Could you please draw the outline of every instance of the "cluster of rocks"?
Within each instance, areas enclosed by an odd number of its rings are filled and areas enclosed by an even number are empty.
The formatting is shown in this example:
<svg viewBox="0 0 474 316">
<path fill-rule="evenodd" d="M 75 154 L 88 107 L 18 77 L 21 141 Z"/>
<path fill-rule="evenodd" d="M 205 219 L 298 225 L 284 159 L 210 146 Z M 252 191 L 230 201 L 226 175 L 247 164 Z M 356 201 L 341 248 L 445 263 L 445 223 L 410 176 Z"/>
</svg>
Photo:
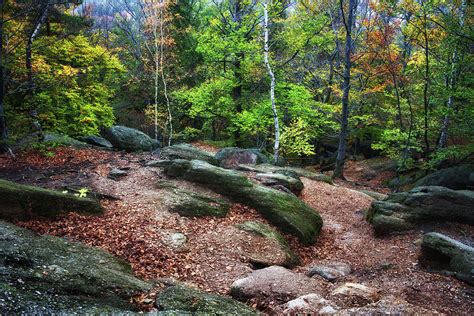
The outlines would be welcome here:
<svg viewBox="0 0 474 316">
<path fill-rule="evenodd" d="M 414 188 L 406 192 L 395 193 L 382 200 L 374 201 L 367 214 L 367 219 L 373 226 L 376 233 L 380 235 L 394 234 L 417 228 L 423 228 L 429 225 L 439 226 L 449 222 L 456 222 L 464 224 L 474 225 L 474 172 L 474 165 L 464 165 L 440 170 L 417 181 Z M 473 283 L 474 275 L 474 249 L 471 244 L 466 244 L 439 233 L 429 232 L 422 237 L 420 262 L 430 269 L 453 275 L 458 278 L 469 283 Z"/>
</svg>

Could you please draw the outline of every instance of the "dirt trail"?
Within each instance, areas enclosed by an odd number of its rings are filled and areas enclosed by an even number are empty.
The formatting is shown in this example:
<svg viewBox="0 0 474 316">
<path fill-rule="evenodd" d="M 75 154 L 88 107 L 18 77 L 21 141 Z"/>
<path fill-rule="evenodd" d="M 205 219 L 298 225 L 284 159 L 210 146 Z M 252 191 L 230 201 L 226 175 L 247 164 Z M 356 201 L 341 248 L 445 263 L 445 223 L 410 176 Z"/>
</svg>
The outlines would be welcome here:
<svg viewBox="0 0 474 316">
<path fill-rule="evenodd" d="M 186 218 L 168 212 L 163 203 L 164 192 L 155 186 L 163 176 L 158 168 L 144 167 L 144 162 L 152 158 L 147 155 L 136 155 L 85 149 L 81 150 L 59 149 L 54 156 L 47 158 L 30 153 L 15 160 L 5 156 L 0 156 L 0 178 L 49 187 L 58 188 L 71 185 L 90 188 L 96 191 L 121 198 L 118 200 L 104 200 L 105 214 L 96 218 L 71 214 L 55 220 L 22 222 L 17 224 L 39 232 L 64 237 L 100 247 L 130 262 L 137 276 L 147 279 L 169 277 L 193 284 L 210 292 L 227 294 L 233 281 L 247 275 L 253 267 L 243 255 L 239 248 L 243 244 L 264 248 L 265 244 L 257 240 L 238 240 L 233 225 L 250 219 L 267 222 L 253 210 L 238 204 L 234 205 L 226 218 Z M 372 198 L 351 189 L 352 183 L 339 183 L 335 185 L 303 179 L 305 186 L 301 196 L 304 201 L 320 212 L 324 222 L 322 233 L 315 245 L 310 247 L 301 247 L 294 238 L 286 236 L 304 261 L 295 271 L 306 272 L 310 264 L 336 261 L 349 263 L 355 271 L 343 280 L 327 285 L 333 288 L 344 282 L 357 282 L 380 289 L 384 296 L 395 296 L 418 306 L 451 314 L 464 311 L 468 314 L 474 314 L 473 289 L 452 278 L 426 272 L 417 265 L 418 247 L 414 242 L 421 237 L 421 231 L 382 239 L 374 236 L 370 226 L 363 218 L 364 210 L 370 206 Z M 166 241 L 167 236 L 174 232 L 180 232 L 186 235 L 188 242 L 186 248 L 176 251 Z M 126 168 L 129 175 L 118 181 L 106 178 L 112 168 Z M 472 227 L 450 225 L 443 228 L 444 232 L 454 235 L 461 231 L 473 233 Z M 178 186 L 208 194 L 214 193 L 186 182 L 177 181 Z"/>
</svg>

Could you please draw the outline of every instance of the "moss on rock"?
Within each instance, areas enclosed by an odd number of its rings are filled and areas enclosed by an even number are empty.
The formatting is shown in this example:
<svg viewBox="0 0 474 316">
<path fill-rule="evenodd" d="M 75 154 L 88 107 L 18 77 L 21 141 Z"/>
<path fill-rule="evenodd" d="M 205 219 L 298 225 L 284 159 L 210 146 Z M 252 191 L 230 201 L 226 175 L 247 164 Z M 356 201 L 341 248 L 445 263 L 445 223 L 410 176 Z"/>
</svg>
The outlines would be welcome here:
<svg viewBox="0 0 474 316">
<path fill-rule="evenodd" d="M 19 184 L 4 180 L 0 180 L 0 194 L 2 202 L 2 206 L 0 209 L 0 219 L 9 219 L 22 220 L 37 216 L 42 217 L 54 217 L 72 211 L 85 214 L 100 214 L 104 212 L 98 200 L 87 198 L 82 198 L 74 195 L 37 187 Z"/>
</svg>

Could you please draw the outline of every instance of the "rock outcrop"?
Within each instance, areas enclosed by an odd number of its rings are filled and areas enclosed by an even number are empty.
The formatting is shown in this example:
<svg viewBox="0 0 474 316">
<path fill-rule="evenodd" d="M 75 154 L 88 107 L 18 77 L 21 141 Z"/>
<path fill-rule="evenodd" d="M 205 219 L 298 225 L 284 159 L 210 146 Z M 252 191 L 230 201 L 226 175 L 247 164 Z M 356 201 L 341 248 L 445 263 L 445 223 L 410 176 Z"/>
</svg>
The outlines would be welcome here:
<svg viewBox="0 0 474 316">
<path fill-rule="evenodd" d="M 32 232 L 2 221 L 0 221 L 0 304 L 2 313 L 11 314 L 69 314 L 76 313 L 85 314 L 118 313 L 137 310 L 130 302 L 130 298 L 135 294 L 149 290 L 151 285 L 134 277 L 129 264 L 97 248 L 90 247 L 79 243 L 69 242 L 61 238 L 49 236 L 39 236 Z"/>
<path fill-rule="evenodd" d="M 117 149 L 124 150 L 130 152 L 151 151 L 154 149 L 159 147 L 159 143 L 151 138 L 147 135 L 139 130 L 123 126 L 114 126 L 104 130 L 102 133 L 105 138 Z"/>
<path fill-rule="evenodd" d="M 282 174 L 291 177 L 304 177 L 312 180 L 319 181 L 323 181 L 328 183 L 332 183 L 332 179 L 329 176 L 302 168 L 292 167 L 286 167 L 276 166 L 268 164 L 261 164 L 254 166 L 250 165 L 240 164 L 236 169 L 244 171 L 248 171 L 260 173 L 269 173 Z"/>
<path fill-rule="evenodd" d="M 289 245 L 283 236 L 271 227 L 265 224 L 253 221 L 249 221 L 236 225 L 236 227 L 244 231 L 264 238 L 268 240 L 270 245 L 273 245 L 273 250 L 263 252 L 259 249 L 255 249 L 252 251 L 247 251 L 245 255 L 249 260 L 252 263 L 258 266 L 266 266 L 277 265 L 291 268 L 299 263 L 299 258 L 291 249 Z"/>
<path fill-rule="evenodd" d="M 173 212 L 186 217 L 199 217 L 206 216 L 225 217 L 230 209 L 230 204 L 226 201 L 222 199 L 207 196 L 187 190 L 179 188 L 166 181 L 160 181 L 157 186 L 162 189 L 166 189 L 167 193 L 165 197 L 166 203 L 169 207 L 169 211 Z"/>
<path fill-rule="evenodd" d="M 19 184 L 4 180 L 0 180 L 0 195 L 1 199 L 0 216 L 1 219 L 15 220 L 24 220 L 35 217 L 53 217 L 73 211 L 78 213 L 89 214 L 100 214 L 104 212 L 98 200 L 87 198 L 83 198 L 75 195 L 37 187 Z"/>
<path fill-rule="evenodd" d="M 418 180 L 415 184 L 416 187 L 421 186 L 441 186 L 449 188 L 455 190 L 474 190 L 474 164 L 470 164 L 468 165 L 463 165 L 455 167 L 439 170 Z"/>
<path fill-rule="evenodd" d="M 268 163 L 268 159 L 260 150 L 252 148 L 248 149 L 245 149 L 233 147 L 226 147 L 228 148 L 223 148 L 216 153 L 215 157 L 218 162 L 220 167 L 231 169 L 236 169 L 239 165 L 243 164 L 248 165 L 255 165 L 264 163 Z"/>
<path fill-rule="evenodd" d="M 199 160 L 185 160 L 178 159 L 170 161 L 164 161 L 159 165 L 164 167 L 164 171 L 168 176 L 177 177 L 204 185 L 223 195 L 227 196 L 237 202 L 242 203 L 254 208 L 275 226 L 279 228 L 284 232 L 295 235 L 303 244 L 310 244 L 314 242 L 322 226 L 322 220 L 318 213 L 294 196 L 286 193 L 262 186 L 254 184 L 243 175 L 235 171 L 221 168 Z"/>
<path fill-rule="evenodd" d="M 416 228 L 418 224 L 442 221 L 452 221 L 470 224 L 474 224 L 474 191 L 456 191 L 444 187 L 430 186 L 428 187 L 417 187 L 408 192 L 404 192 L 392 194 L 386 199 L 382 201 L 374 201 L 367 215 L 369 221 L 375 229 L 376 233 L 383 234 L 404 231 Z"/>
<path fill-rule="evenodd" d="M 161 150 L 160 154 L 160 158 L 168 160 L 178 159 L 193 160 L 201 160 L 209 163 L 213 165 L 218 165 L 218 162 L 215 157 L 211 154 L 205 151 L 188 144 L 179 144 L 166 147 Z"/>
<path fill-rule="evenodd" d="M 301 180 L 297 177 L 292 177 L 279 173 L 257 173 L 256 178 L 261 181 L 261 183 L 267 186 L 278 188 L 278 186 L 282 186 L 294 194 L 299 195 L 303 189 L 304 185 Z"/>
<path fill-rule="evenodd" d="M 470 284 L 474 284 L 474 248 L 453 239 L 440 233 L 431 232 L 424 235 L 422 239 L 421 248 L 420 262 L 422 265 L 434 270 L 444 272 L 450 272 L 457 278 Z"/>
<path fill-rule="evenodd" d="M 80 138 L 80 140 L 91 145 L 92 145 L 105 148 L 109 148 L 109 149 L 113 148 L 113 146 L 111 142 L 104 138 L 99 136 L 91 135 L 89 136 L 87 136 Z"/>
<path fill-rule="evenodd" d="M 307 274 L 308 276 L 312 277 L 317 275 L 327 280 L 332 282 L 344 277 L 350 274 L 352 269 L 348 264 L 341 262 L 334 262 L 332 263 L 316 265 L 310 268 Z"/>
</svg>

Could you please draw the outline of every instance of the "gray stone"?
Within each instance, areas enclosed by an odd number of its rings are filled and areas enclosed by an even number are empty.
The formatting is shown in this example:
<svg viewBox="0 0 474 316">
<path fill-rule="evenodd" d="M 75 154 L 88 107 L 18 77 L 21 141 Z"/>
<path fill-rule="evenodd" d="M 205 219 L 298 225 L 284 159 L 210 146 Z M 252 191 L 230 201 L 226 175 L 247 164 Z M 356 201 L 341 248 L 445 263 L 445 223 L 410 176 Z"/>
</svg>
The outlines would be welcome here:
<svg viewBox="0 0 474 316">
<path fill-rule="evenodd" d="M 158 146 L 157 142 L 144 133 L 136 129 L 131 128 L 123 126 L 114 126 L 104 130 L 102 134 L 114 147 L 118 149 L 123 150 L 130 152 L 151 151 Z"/>
<path fill-rule="evenodd" d="M 233 147 L 226 147 L 228 148 L 223 148 L 216 153 L 215 157 L 219 163 L 219 166 L 230 169 L 236 169 L 240 164 L 253 165 L 264 163 L 268 163 L 268 159 L 260 150 L 251 148 L 252 149 L 245 149 Z"/>
<path fill-rule="evenodd" d="M 91 136 L 86 136 L 79 139 L 82 141 L 92 145 L 107 148 L 113 148 L 113 146 L 111 142 L 110 142 L 106 139 L 102 137 L 93 135 L 89 135 Z"/>
<path fill-rule="evenodd" d="M 100 214 L 104 212 L 98 200 L 77 196 L 72 194 L 55 191 L 38 187 L 17 184 L 6 180 L 0 180 L 0 194 L 1 198 L 0 219 L 17 220 L 24 220 L 36 217 L 55 217 L 72 211 L 84 214 Z"/>
<path fill-rule="evenodd" d="M 117 180 L 124 177 L 128 175 L 128 172 L 125 172 L 127 171 L 115 168 L 109 172 L 108 177 L 114 180 Z"/>
<path fill-rule="evenodd" d="M 286 167 L 276 166 L 268 164 L 261 164 L 254 166 L 241 164 L 236 168 L 239 170 L 255 172 L 260 173 L 274 173 L 281 174 L 292 177 L 298 176 L 299 177 L 304 177 L 313 180 L 317 181 L 321 181 L 332 184 L 332 178 L 323 174 L 311 171 L 303 168 L 291 167 Z"/>
<path fill-rule="evenodd" d="M 175 249 L 181 249 L 186 246 L 187 241 L 187 237 L 183 233 L 177 232 L 170 232 L 166 234 L 165 235 L 165 242 L 171 247 Z"/>
<path fill-rule="evenodd" d="M 321 295 L 313 293 L 301 296 L 286 303 L 281 307 L 276 310 L 281 310 L 281 313 L 286 315 L 305 314 L 331 314 L 337 312 L 337 308 L 331 306 L 332 303 L 325 299 Z"/>
<path fill-rule="evenodd" d="M 172 177 L 179 177 L 186 180 L 202 184 L 210 188 L 223 195 L 225 195 L 237 202 L 245 204 L 254 208 L 274 225 L 284 232 L 295 235 L 303 244 L 310 244 L 314 242 L 322 226 L 322 220 L 318 213 L 296 197 L 286 193 L 262 186 L 254 184 L 243 175 L 235 171 L 217 167 L 205 162 L 196 160 L 189 161 L 177 159 L 169 162 L 164 167 L 165 174 Z"/>
<path fill-rule="evenodd" d="M 296 195 L 300 194 L 304 187 L 304 185 L 300 179 L 298 178 L 287 176 L 283 174 L 279 173 L 257 173 L 255 177 L 263 183 L 268 186 L 276 186 L 280 185 L 286 188 Z"/>
<path fill-rule="evenodd" d="M 339 304 L 337 305 L 346 306 L 363 306 L 372 303 L 377 302 L 381 298 L 380 293 L 377 289 L 366 286 L 362 284 L 356 283 L 346 283 L 332 291 L 331 295 L 331 299 Z"/>
<path fill-rule="evenodd" d="M 239 300 L 258 299 L 273 300 L 284 303 L 303 295 L 313 293 L 320 293 L 324 287 L 321 281 L 307 277 L 303 274 L 296 273 L 279 266 L 272 266 L 270 267 L 254 271 L 245 278 L 234 281 L 231 287 L 231 296 Z"/>
<path fill-rule="evenodd" d="M 418 180 L 415 184 L 416 187 L 421 186 L 441 186 L 449 188 L 455 190 L 474 190 L 474 164 L 469 165 L 463 165 L 455 167 L 443 169 L 435 172 Z"/>
<path fill-rule="evenodd" d="M 331 282 L 344 277 L 351 273 L 351 268 L 348 264 L 340 262 L 334 262 L 336 263 L 331 263 L 323 265 L 318 265 L 314 266 L 308 271 L 307 275 L 311 277 L 315 275 L 318 275 Z"/>
<path fill-rule="evenodd" d="M 163 148 L 160 153 L 160 158 L 168 160 L 178 159 L 193 160 L 201 160 L 209 163 L 214 165 L 218 165 L 217 161 L 212 154 L 188 144 L 178 144 Z"/>
<path fill-rule="evenodd" d="M 474 284 L 474 248 L 464 244 L 451 238 L 439 233 L 432 232 L 424 235 L 422 239 L 421 250 L 420 263 L 433 269 L 439 271 L 452 271 L 455 277 L 470 284 Z"/>
<path fill-rule="evenodd" d="M 408 230 L 416 228 L 418 224 L 440 221 L 444 221 L 459 222 L 474 225 L 474 191 L 456 191 L 443 187 L 429 186 L 431 187 L 417 187 L 408 192 L 404 192 L 392 194 L 386 199 L 382 201 L 374 201 L 370 209 L 367 214 L 367 218 L 378 234 L 384 234 Z"/>
<path fill-rule="evenodd" d="M 0 304 L 2 312 L 8 314 L 27 314 L 90 313 L 95 314 L 133 311 L 137 309 L 129 302 L 132 296 L 141 292 L 145 292 L 151 289 L 151 285 L 134 277 L 129 264 L 99 249 L 78 243 L 69 242 L 57 237 L 47 236 L 40 236 L 28 230 L 0 221 Z"/>
<path fill-rule="evenodd" d="M 277 265 L 284 266 L 288 268 L 292 268 L 299 263 L 299 258 L 291 249 L 288 243 L 283 236 L 271 227 L 265 224 L 253 221 L 249 221 L 236 225 L 236 227 L 242 230 L 265 238 L 272 241 L 276 248 L 270 252 L 274 255 L 271 256 L 256 249 L 246 255 L 252 263 L 265 266 Z M 279 255 L 281 252 L 283 256 Z"/>
</svg>

